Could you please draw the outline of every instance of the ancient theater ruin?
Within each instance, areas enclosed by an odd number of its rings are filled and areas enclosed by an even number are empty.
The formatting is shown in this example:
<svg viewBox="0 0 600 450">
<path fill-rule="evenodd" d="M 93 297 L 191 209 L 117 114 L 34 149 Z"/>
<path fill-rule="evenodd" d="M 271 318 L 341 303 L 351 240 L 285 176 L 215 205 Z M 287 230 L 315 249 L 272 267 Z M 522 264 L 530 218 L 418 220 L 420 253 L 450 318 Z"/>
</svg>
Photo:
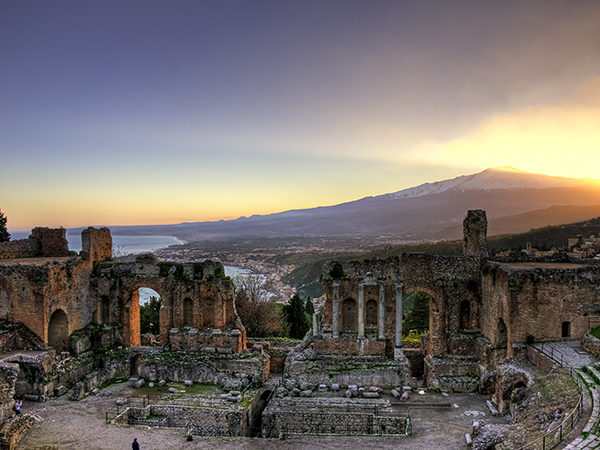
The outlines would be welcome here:
<svg viewBox="0 0 600 450">
<path fill-rule="evenodd" d="M 234 285 L 218 262 L 174 263 L 157 261 L 152 254 L 113 260 L 110 230 L 89 228 L 82 232 L 82 251 L 78 254 L 68 250 L 64 229 L 35 228 L 28 239 L 0 244 L 0 385 L 0 420 L 5 424 L 0 439 L 12 444 L 34 422 L 25 416 L 14 419 L 11 409 L 16 398 L 40 401 L 64 394 L 77 401 L 116 380 L 128 379 L 132 386 L 215 385 L 210 395 L 185 394 L 175 387 L 151 404 L 123 404 L 106 417 L 109 423 L 153 425 L 147 417 L 159 417 L 193 435 L 281 437 L 296 434 L 390 435 L 407 436 L 414 432 L 410 414 L 394 410 L 394 403 L 423 376 L 423 387 L 444 392 L 475 392 L 488 395 L 500 413 L 510 412 L 515 390 L 524 390 L 536 382 L 528 372 L 506 362 L 512 358 L 531 358 L 532 344 L 584 339 L 592 350 L 587 331 L 600 323 L 600 266 L 570 263 L 503 263 L 489 260 L 487 245 L 487 221 L 485 211 L 473 210 L 465 216 L 463 255 L 455 256 L 404 253 L 390 258 L 347 262 L 332 261 L 325 265 L 321 278 L 327 299 L 323 310 L 313 319 L 313 329 L 298 346 L 248 338 L 235 309 Z M 414 291 L 429 295 L 429 330 L 418 346 L 407 348 L 403 339 L 403 301 Z M 149 339 L 140 334 L 139 287 L 151 288 L 160 295 L 159 334 Z M 270 379 L 271 370 L 283 371 L 281 380 Z"/>
</svg>

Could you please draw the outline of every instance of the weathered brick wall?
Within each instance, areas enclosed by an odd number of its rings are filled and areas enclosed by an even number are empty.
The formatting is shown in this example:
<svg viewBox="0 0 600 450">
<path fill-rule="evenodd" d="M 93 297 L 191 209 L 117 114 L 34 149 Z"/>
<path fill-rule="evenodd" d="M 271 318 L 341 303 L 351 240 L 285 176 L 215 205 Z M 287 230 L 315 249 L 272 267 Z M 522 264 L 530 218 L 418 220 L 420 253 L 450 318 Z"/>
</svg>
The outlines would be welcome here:
<svg viewBox="0 0 600 450">
<path fill-rule="evenodd" d="M 39 247 L 37 242 L 29 238 L 25 239 L 0 243 L 0 259 L 26 258 L 38 256 L 39 254 Z"/>
<path fill-rule="evenodd" d="M 359 412 L 358 403 L 351 405 L 357 407 L 349 413 L 347 409 L 348 402 L 336 402 L 337 399 L 319 399 L 318 403 L 310 400 L 306 401 L 298 399 L 273 399 L 263 412 L 262 419 L 262 435 L 266 438 L 272 438 L 288 434 L 328 434 L 348 436 L 353 435 L 386 434 L 401 435 L 407 432 L 407 418 L 403 416 L 379 416 L 370 412 Z M 364 407 L 367 411 L 373 408 L 374 404 L 367 403 Z"/>
<path fill-rule="evenodd" d="M 176 329 L 172 329 L 169 336 L 170 348 L 174 351 L 215 351 L 219 353 L 238 353 L 243 350 L 242 343 L 242 335 L 240 331 L 236 329 L 219 330 L 214 332 L 211 330 L 202 330 L 192 329 L 186 330 Z"/>
<path fill-rule="evenodd" d="M 81 256 L 85 259 L 92 261 L 98 261 L 112 258 L 112 239 L 110 231 L 108 228 L 103 228 L 97 229 L 90 227 L 82 231 L 81 235 L 82 241 L 82 249 Z"/>
<path fill-rule="evenodd" d="M 336 339 L 331 338 L 313 339 L 310 345 L 318 354 L 327 355 L 377 355 L 384 356 L 386 353 L 386 341 L 379 341 L 375 338 L 356 339 L 356 336 L 342 336 Z"/>
<path fill-rule="evenodd" d="M 600 269 L 593 266 L 567 266 L 563 268 L 550 268 L 542 266 L 524 267 L 517 267 L 506 264 L 491 263 L 485 268 L 482 282 L 483 290 L 482 331 L 495 347 L 500 336 L 499 319 L 503 320 L 507 328 L 508 356 L 513 356 L 513 344 L 525 342 L 527 335 L 532 335 L 537 340 L 579 339 L 588 331 L 593 320 L 600 316 L 600 305 L 598 301 L 600 294 Z M 562 322 L 570 322 L 570 335 L 566 337 L 562 336 Z"/>
</svg>

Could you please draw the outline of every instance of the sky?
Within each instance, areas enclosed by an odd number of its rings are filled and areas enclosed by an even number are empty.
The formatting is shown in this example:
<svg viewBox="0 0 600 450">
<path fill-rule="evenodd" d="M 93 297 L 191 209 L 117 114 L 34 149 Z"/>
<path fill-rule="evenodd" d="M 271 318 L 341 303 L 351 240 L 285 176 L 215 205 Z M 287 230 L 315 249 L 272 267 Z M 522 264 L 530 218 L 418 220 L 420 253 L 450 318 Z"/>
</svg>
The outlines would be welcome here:
<svg viewBox="0 0 600 450">
<path fill-rule="evenodd" d="M 533 172 L 576 177 L 600 178 L 600 1 L 375 1 L 109 0 L 4 0 L 0 4 L 0 207 L 8 217 L 9 230 L 39 226 L 65 226 L 159 224 L 222 219 L 339 203 L 505 165 Z"/>
</svg>

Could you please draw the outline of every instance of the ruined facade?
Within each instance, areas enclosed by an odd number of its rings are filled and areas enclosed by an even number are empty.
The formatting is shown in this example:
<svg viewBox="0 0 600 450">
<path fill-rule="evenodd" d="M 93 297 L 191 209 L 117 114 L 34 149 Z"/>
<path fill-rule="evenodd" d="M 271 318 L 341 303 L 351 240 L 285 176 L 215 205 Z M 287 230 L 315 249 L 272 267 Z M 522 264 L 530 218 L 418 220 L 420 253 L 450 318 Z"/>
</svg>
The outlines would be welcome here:
<svg viewBox="0 0 600 450">
<path fill-rule="evenodd" d="M 111 330 L 116 344 L 132 347 L 140 344 L 138 287 L 148 287 L 159 293 L 161 298 L 160 323 L 160 343 L 169 343 L 172 337 L 181 345 L 182 340 L 202 348 L 216 342 L 218 347 L 226 347 L 237 353 L 245 349 L 245 331 L 235 311 L 233 283 L 225 276 L 222 264 L 210 262 L 183 264 L 157 262 L 151 255 L 142 255 L 132 262 L 116 262 L 112 260 L 112 241 L 109 229 L 88 228 L 82 232 L 82 251 L 80 255 L 69 252 L 64 229 L 53 230 L 36 228 L 28 239 L 0 244 L 0 318 L 23 324 L 32 331 L 46 344 L 59 351 L 69 351 L 69 334 L 93 322 Z M 186 338 L 177 335 L 175 331 L 183 328 L 187 331 Z"/>
<path fill-rule="evenodd" d="M 404 360 L 402 340 L 402 298 L 411 292 L 422 291 L 430 295 L 429 332 L 423 343 L 426 380 L 429 386 L 460 390 L 492 391 L 495 369 L 504 359 L 516 356 L 525 349 L 526 342 L 580 338 L 592 327 L 600 323 L 600 267 L 574 264 L 526 263 L 503 264 L 488 260 L 487 239 L 487 222 L 484 210 L 469 211 L 464 223 L 464 253 L 461 257 L 420 254 L 404 254 L 384 260 L 355 261 L 343 264 L 333 261 L 325 266 L 322 277 L 326 300 L 320 326 L 312 338 L 311 347 L 318 355 L 340 355 L 385 356 L 389 359 Z"/>
</svg>

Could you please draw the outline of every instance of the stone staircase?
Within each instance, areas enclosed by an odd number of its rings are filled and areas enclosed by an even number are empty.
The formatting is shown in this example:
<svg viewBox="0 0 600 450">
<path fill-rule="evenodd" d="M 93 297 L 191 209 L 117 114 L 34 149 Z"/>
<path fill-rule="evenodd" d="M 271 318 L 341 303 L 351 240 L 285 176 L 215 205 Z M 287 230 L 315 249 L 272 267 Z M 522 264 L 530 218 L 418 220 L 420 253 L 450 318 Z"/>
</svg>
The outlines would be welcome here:
<svg viewBox="0 0 600 450">
<path fill-rule="evenodd" d="M 535 348 L 550 357 L 562 366 L 566 368 L 572 369 L 572 375 L 577 376 L 582 380 L 590 396 L 583 395 L 584 406 L 591 406 L 591 413 L 589 418 L 582 431 L 582 435 L 574 440 L 563 448 L 567 450 L 592 449 L 600 449 L 600 364 L 595 359 L 580 348 L 578 341 L 571 341 L 567 342 L 554 342 L 534 345 Z"/>
</svg>

